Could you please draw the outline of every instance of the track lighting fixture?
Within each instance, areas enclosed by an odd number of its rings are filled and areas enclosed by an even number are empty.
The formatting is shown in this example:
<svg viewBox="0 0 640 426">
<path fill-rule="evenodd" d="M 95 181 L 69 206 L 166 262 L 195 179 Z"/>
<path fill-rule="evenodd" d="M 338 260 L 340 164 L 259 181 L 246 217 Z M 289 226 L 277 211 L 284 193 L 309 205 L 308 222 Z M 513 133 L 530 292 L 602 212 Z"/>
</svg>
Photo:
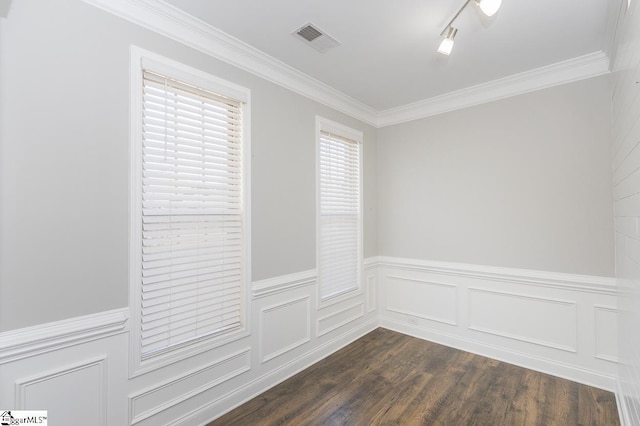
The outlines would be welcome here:
<svg viewBox="0 0 640 426">
<path fill-rule="evenodd" d="M 452 26 L 454 22 L 465 8 L 472 0 L 466 0 L 454 16 L 445 27 L 440 34 L 442 37 L 447 31 L 447 34 L 438 47 L 438 52 L 447 55 L 451 53 L 453 47 L 455 35 L 456 35 L 458 30 Z M 502 4 L 502 0 L 473 0 L 475 3 L 486 16 L 491 17 L 498 11 Z"/>
<path fill-rule="evenodd" d="M 448 32 L 446 36 L 442 41 L 438 48 L 438 52 L 446 55 L 450 55 L 454 44 L 454 38 L 457 33 L 457 29 L 453 28 L 454 27 L 449 27 Z"/>
</svg>

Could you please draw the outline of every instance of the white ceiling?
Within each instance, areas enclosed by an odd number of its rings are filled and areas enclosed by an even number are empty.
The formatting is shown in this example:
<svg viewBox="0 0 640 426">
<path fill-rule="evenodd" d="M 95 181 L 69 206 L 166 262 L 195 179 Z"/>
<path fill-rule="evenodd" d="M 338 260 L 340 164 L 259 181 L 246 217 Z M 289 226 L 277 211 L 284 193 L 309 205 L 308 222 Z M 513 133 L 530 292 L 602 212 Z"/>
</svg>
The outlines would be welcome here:
<svg viewBox="0 0 640 426">
<path fill-rule="evenodd" d="M 465 0 L 235 0 L 166 0 L 172 5 L 365 104 L 378 111 L 382 111 L 524 72 L 587 54 L 606 50 L 609 14 L 619 6 L 619 0 L 504 0 L 501 10 L 491 19 L 485 17 L 471 1 L 454 24 L 459 29 L 453 53 L 449 57 L 436 53 L 441 38 L 439 34 Z M 343 43 L 338 47 L 323 54 L 302 43 L 289 33 L 310 21 Z"/>
</svg>

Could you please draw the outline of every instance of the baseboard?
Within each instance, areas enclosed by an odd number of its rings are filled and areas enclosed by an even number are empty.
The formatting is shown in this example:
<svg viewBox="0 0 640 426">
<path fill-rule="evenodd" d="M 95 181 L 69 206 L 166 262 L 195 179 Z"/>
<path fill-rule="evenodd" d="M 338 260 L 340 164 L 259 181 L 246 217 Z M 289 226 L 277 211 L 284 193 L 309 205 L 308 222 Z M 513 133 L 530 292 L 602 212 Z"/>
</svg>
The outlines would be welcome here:
<svg viewBox="0 0 640 426">
<path fill-rule="evenodd" d="M 615 390 L 616 403 L 618 411 L 621 426 L 632 426 L 629 417 L 628 409 L 620 383 L 619 379 L 616 384 L 616 392 Z"/>
<path fill-rule="evenodd" d="M 220 417 L 271 388 L 309 367 L 375 329 L 379 326 L 377 319 L 372 319 L 353 329 L 315 348 L 301 356 L 263 375 L 239 388 L 233 392 L 229 393 L 205 406 L 199 408 L 174 421 L 171 425 L 193 424 L 204 425 Z"/>
<path fill-rule="evenodd" d="M 381 326 L 407 334 L 499 360 L 611 391 L 616 390 L 617 360 L 617 288 L 613 278 L 488 266 L 402 258 L 378 257 L 370 261 L 376 265 L 379 292 L 379 316 Z"/>
<path fill-rule="evenodd" d="M 550 359 L 546 359 L 488 344 L 484 342 L 468 339 L 457 336 L 404 324 L 400 322 L 387 319 L 383 319 L 379 322 L 381 327 L 408 335 L 497 360 L 532 370 L 555 376 L 591 386 L 615 392 L 616 386 L 616 377 L 605 375 L 597 371 L 593 371 L 566 364 Z"/>
</svg>

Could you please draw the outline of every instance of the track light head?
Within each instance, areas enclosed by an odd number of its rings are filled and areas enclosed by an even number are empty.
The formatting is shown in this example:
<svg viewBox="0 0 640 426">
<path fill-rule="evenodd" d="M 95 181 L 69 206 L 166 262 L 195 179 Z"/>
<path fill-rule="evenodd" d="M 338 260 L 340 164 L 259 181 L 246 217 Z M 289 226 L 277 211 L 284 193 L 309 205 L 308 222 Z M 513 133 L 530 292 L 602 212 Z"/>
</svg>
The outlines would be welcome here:
<svg viewBox="0 0 640 426">
<path fill-rule="evenodd" d="M 502 0 L 475 0 L 477 5 L 486 16 L 491 17 L 499 10 L 501 6 Z"/>
<path fill-rule="evenodd" d="M 457 33 L 457 29 L 449 26 L 447 34 L 440 44 L 437 51 L 442 54 L 446 55 L 450 55 L 453 48 L 454 42 L 455 37 Z"/>
</svg>

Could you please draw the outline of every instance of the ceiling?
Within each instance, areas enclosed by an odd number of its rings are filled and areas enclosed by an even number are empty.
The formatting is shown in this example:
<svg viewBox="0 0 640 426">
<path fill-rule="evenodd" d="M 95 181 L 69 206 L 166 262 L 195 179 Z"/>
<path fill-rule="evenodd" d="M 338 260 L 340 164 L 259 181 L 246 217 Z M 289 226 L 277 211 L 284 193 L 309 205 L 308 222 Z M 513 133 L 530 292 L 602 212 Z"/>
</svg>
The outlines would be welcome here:
<svg viewBox="0 0 640 426">
<path fill-rule="evenodd" d="M 170 4 L 378 111 L 383 111 L 525 72 L 595 52 L 606 51 L 610 29 L 609 18 L 619 4 L 619 0 L 503 0 L 502 8 L 491 18 L 485 17 L 471 1 L 454 24 L 459 30 L 451 57 L 436 53 L 440 39 L 440 33 L 464 1 L 444 0 L 235 0 L 164 0 Z M 326 53 L 320 53 L 290 34 L 309 21 L 342 43 Z"/>
</svg>

